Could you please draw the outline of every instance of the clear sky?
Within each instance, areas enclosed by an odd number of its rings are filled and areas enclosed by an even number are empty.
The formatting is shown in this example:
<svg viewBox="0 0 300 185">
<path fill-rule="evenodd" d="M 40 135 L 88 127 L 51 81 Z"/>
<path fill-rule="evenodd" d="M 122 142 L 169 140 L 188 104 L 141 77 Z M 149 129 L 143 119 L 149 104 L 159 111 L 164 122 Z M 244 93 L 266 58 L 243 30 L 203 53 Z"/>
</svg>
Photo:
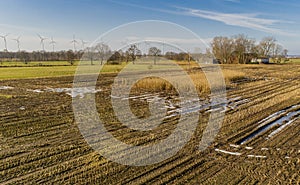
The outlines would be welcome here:
<svg viewBox="0 0 300 185">
<path fill-rule="evenodd" d="M 21 49 L 30 50 L 41 50 L 38 34 L 48 38 L 52 37 L 57 42 L 55 50 L 65 50 L 73 48 L 70 42 L 74 34 L 78 42 L 81 39 L 91 42 L 95 40 L 101 34 L 119 25 L 134 21 L 151 20 L 158 20 L 169 21 L 185 27 L 191 30 L 207 41 L 216 36 L 230 36 L 238 34 L 244 34 L 251 38 L 255 38 L 257 41 L 266 36 L 274 36 L 283 47 L 289 50 L 289 54 L 300 54 L 300 0 L 290 0 L 286 1 L 278 0 L 150 0 L 60 0 L 0 0 L 0 36 L 9 33 L 7 40 L 8 46 L 8 50 L 13 51 L 17 50 L 17 46 L 16 41 L 12 40 L 20 36 Z M 45 50 L 51 50 L 50 39 L 45 40 Z M 4 41 L 0 37 L 0 50 L 4 50 Z"/>
</svg>

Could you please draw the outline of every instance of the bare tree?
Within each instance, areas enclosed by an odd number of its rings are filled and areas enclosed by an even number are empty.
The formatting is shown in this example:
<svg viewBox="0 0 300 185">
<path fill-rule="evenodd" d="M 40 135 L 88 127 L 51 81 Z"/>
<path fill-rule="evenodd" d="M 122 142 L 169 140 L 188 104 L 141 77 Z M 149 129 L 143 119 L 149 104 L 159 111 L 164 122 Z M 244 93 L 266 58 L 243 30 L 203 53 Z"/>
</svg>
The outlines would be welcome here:
<svg viewBox="0 0 300 185">
<path fill-rule="evenodd" d="M 161 50 L 156 47 L 153 47 L 149 48 L 148 54 L 149 56 L 153 56 L 154 58 L 154 66 L 156 64 L 157 56 L 161 55 Z"/>
<path fill-rule="evenodd" d="M 283 57 L 284 59 L 283 51 L 283 47 L 281 45 L 277 44 L 276 43 L 273 49 L 272 57 L 275 62 L 280 63 L 282 59 Z"/>
<path fill-rule="evenodd" d="M 288 51 L 289 50 L 285 49 L 283 51 L 283 55 L 286 59 L 288 56 Z"/>
<path fill-rule="evenodd" d="M 110 54 L 111 54 L 111 50 L 109 46 L 106 44 L 102 43 L 98 43 L 95 47 L 96 52 L 97 52 L 100 59 L 100 64 L 102 65 L 104 60 L 107 60 L 108 59 Z"/>
<path fill-rule="evenodd" d="M 130 45 L 130 46 L 126 52 L 127 58 L 126 56 L 128 62 L 128 58 L 130 61 L 131 59 L 134 65 L 135 63 L 135 59 L 136 61 L 137 56 L 141 54 L 141 52 L 138 48 L 137 45 L 134 44 Z"/>
<path fill-rule="evenodd" d="M 75 54 L 72 50 L 68 50 L 66 54 L 67 56 L 67 61 L 72 65 L 74 65 L 75 55 Z"/>
<path fill-rule="evenodd" d="M 279 44 L 275 44 L 275 45 L 273 49 L 273 57 L 283 56 L 282 55 L 283 51 L 283 47 Z"/>
<path fill-rule="evenodd" d="M 232 59 L 231 57 L 234 50 L 233 39 L 226 37 L 220 37 L 220 36 L 214 38 L 211 44 L 213 53 L 216 58 L 222 63 L 226 64 L 227 63 L 232 63 Z"/>
<path fill-rule="evenodd" d="M 247 54 L 252 52 L 254 50 L 255 44 L 255 40 L 251 39 L 250 39 L 246 36 L 242 34 L 240 34 L 236 36 L 235 35 L 233 43 L 234 47 L 234 52 L 236 56 L 238 64 L 239 63 L 244 63 L 244 65 L 247 61 Z"/>
<path fill-rule="evenodd" d="M 85 54 L 86 56 L 90 61 L 91 65 L 94 65 L 94 62 L 93 64 L 94 60 L 95 56 L 94 57 L 95 53 L 91 47 L 87 47 L 85 50 Z"/>
<path fill-rule="evenodd" d="M 273 51 L 276 46 L 276 39 L 273 37 L 264 37 L 259 44 L 259 55 L 263 57 L 271 56 Z"/>
<path fill-rule="evenodd" d="M 276 39 L 273 37 L 264 37 L 257 46 L 254 39 L 250 39 L 246 36 L 242 34 L 229 38 L 227 37 L 215 37 L 211 43 L 214 56 L 222 63 L 232 63 L 236 60 L 236 63 L 245 63 L 254 57 L 271 57 L 275 60 L 280 62 L 284 55 L 282 46 L 276 43 Z"/>
<path fill-rule="evenodd" d="M 22 52 L 18 52 L 20 56 L 20 59 L 25 63 L 23 64 L 28 64 L 30 60 L 30 58 L 29 53 L 28 53 L 24 51 L 20 51 Z"/>
<path fill-rule="evenodd" d="M 284 62 L 288 62 L 289 61 L 288 54 L 288 50 L 286 49 L 284 49 L 282 53 L 282 54 L 284 58 Z"/>
</svg>

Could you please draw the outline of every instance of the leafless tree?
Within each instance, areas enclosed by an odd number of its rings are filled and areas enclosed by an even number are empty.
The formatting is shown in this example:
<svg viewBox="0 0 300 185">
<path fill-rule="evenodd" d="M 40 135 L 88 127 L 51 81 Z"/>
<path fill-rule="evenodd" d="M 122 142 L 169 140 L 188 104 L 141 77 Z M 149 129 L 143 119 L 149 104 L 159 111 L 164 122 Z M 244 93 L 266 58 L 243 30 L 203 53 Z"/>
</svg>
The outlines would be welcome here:
<svg viewBox="0 0 300 185">
<path fill-rule="evenodd" d="M 232 63 L 231 57 L 234 50 L 234 48 L 233 39 L 226 37 L 220 37 L 220 36 L 214 38 L 211 44 L 214 56 L 223 63 Z"/>
<path fill-rule="evenodd" d="M 100 60 L 100 64 L 102 65 L 104 60 L 107 60 L 109 57 L 111 53 L 111 51 L 110 47 L 106 44 L 102 43 L 98 43 L 95 47 L 95 50 L 98 54 L 98 56 Z"/>
<path fill-rule="evenodd" d="M 67 56 L 67 61 L 72 65 L 74 65 L 75 55 L 75 54 L 72 50 L 68 50 L 66 54 Z"/>
<path fill-rule="evenodd" d="M 247 63 L 251 58 L 256 57 L 271 57 L 277 60 L 283 58 L 283 50 L 284 50 L 282 46 L 276 43 L 276 39 L 273 37 L 264 37 L 257 46 L 254 39 L 250 39 L 246 36 L 242 34 L 229 38 L 227 37 L 215 37 L 211 44 L 213 53 L 216 58 L 222 63 Z"/>
<path fill-rule="evenodd" d="M 234 52 L 236 56 L 238 64 L 239 63 L 246 63 L 247 61 L 247 54 L 253 52 L 255 47 L 255 41 L 254 39 L 250 39 L 246 36 L 242 34 L 238 34 L 240 35 L 234 36 L 233 43 L 234 48 Z"/>
<path fill-rule="evenodd" d="M 284 49 L 282 55 L 283 53 L 283 55 L 286 59 L 288 56 L 288 50 L 286 49 Z"/>
<path fill-rule="evenodd" d="M 85 50 L 85 55 L 90 61 L 91 65 L 94 65 L 95 51 L 94 53 L 93 48 L 89 47 L 88 46 Z"/>
<path fill-rule="evenodd" d="M 264 57 L 271 56 L 273 51 L 276 46 L 276 39 L 273 37 L 264 37 L 259 44 L 259 52 L 260 56 Z"/>
<path fill-rule="evenodd" d="M 149 48 L 148 54 L 149 56 L 153 56 L 154 58 L 154 66 L 156 64 L 157 56 L 161 55 L 161 50 L 156 47 L 153 47 Z"/>
<path fill-rule="evenodd" d="M 135 63 L 135 61 L 138 55 L 141 55 L 141 51 L 138 49 L 137 45 L 133 44 L 131 45 L 130 46 L 126 52 L 127 58 L 126 56 L 127 60 L 126 58 L 127 62 L 129 58 L 130 61 L 131 59 L 134 65 Z"/>
</svg>

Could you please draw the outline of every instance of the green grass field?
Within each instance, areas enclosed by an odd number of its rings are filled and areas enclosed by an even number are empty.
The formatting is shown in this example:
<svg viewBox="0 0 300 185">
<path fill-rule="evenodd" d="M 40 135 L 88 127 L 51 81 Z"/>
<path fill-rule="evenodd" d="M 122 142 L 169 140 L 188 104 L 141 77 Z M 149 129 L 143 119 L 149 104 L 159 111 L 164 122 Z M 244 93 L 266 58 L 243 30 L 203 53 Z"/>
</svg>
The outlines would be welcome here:
<svg viewBox="0 0 300 185">
<path fill-rule="evenodd" d="M 0 78 L 1 80 L 8 79 L 17 79 L 34 78 L 49 77 L 66 76 L 73 75 L 77 67 L 75 66 L 56 66 L 54 67 L 10 67 L 0 68 Z"/>
<path fill-rule="evenodd" d="M 39 78 L 46 77 L 70 76 L 74 75 L 77 68 L 78 60 L 74 65 L 70 65 L 67 61 L 54 61 L 40 62 L 36 61 L 34 62 L 30 62 L 29 64 L 25 64 L 20 62 L 3 62 L 0 66 L 0 80 L 11 79 Z M 139 65 L 142 63 L 137 60 L 135 65 L 128 63 L 130 70 L 147 70 L 152 69 L 150 70 L 161 69 L 170 69 L 170 62 L 162 62 L 161 60 L 159 65 L 153 65 L 152 61 L 143 61 L 143 65 Z M 119 65 L 105 64 L 101 70 L 102 73 L 115 73 L 121 70 L 127 65 L 125 61 Z M 86 66 L 87 68 L 91 67 L 89 61 Z M 95 66 L 101 62 L 94 61 Z M 188 67 L 182 65 L 179 63 L 177 64 L 181 65 L 184 69 Z"/>
<path fill-rule="evenodd" d="M 18 63 L 17 67 L 12 63 L 9 64 L 3 63 L 0 68 L 0 80 L 11 79 L 17 79 L 34 78 L 51 77 L 66 76 L 70 76 L 74 75 L 77 68 L 77 64 L 72 66 L 67 62 L 54 61 L 52 62 L 43 62 L 43 66 L 36 65 L 40 62 L 31 62 L 27 65 L 23 63 Z M 120 70 L 127 64 L 123 63 L 120 65 L 105 65 L 102 70 L 102 72 L 107 73 L 111 73 L 120 71 Z M 76 64 L 78 63 L 77 61 Z"/>
<path fill-rule="evenodd" d="M 75 73 L 79 62 L 77 60 L 74 65 L 70 65 L 67 61 L 50 61 L 44 62 L 34 61 L 27 64 L 20 62 L 3 62 L 0 66 L 0 80 L 11 79 L 39 78 L 48 77 L 71 76 L 73 76 Z M 159 61 L 159 64 L 153 65 L 153 61 L 143 61 L 143 65 L 139 65 L 142 63 L 138 60 L 137 60 L 135 65 L 128 63 L 130 68 L 130 70 L 154 70 L 158 69 L 162 70 L 165 69 L 169 69 L 175 67 L 168 62 Z M 115 73 L 120 71 L 127 65 L 125 61 L 119 65 L 115 65 L 107 64 L 102 68 L 101 73 Z M 190 66 L 186 62 L 177 62 L 182 68 L 186 70 L 193 67 L 197 67 L 195 66 L 198 65 L 192 62 Z M 289 63 L 300 64 L 300 59 L 290 59 Z M 95 65 L 100 64 L 96 60 L 94 63 Z M 87 62 L 87 68 L 91 67 Z"/>
<path fill-rule="evenodd" d="M 32 61 L 26 64 L 24 62 L 16 61 L 3 61 L 0 63 L 0 67 L 28 67 L 45 66 L 70 66 L 71 64 L 67 61 Z M 73 64 L 76 65 L 78 64 L 78 61 L 77 61 Z"/>
</svg>

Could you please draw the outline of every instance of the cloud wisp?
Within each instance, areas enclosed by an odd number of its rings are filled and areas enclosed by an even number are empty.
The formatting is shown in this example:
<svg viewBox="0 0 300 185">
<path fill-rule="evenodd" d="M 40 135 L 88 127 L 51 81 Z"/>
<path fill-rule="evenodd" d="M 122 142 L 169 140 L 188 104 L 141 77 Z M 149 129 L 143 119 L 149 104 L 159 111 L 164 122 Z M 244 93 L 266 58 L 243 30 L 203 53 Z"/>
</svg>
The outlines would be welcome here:
<svg viewBox="0 0 300 185">
<path fill-rule="evenodd" d="M 236 26 L 247 28 L 264 32 L 289 36 L 293 36 L 293 34 L 280 30 L 281 29 L 272 28 L 275 24 L 282 23 L 287 23 L 287 22 L 279 20 L 271 19 L 259 18 L 258 15 L 260 14 L 231 13 L 225 13 L 210 11 L 197 9 L 193 9 L 180 7 L 175 7 L 180 10 L 183 15 L 198 17 L 202 18 L 216 21 L 221 22 L 227 25 Z"/>
<path fill-rule="evenodd" d="M 109 0 L 112 2 L 128 6 L 132 6 L 134 7 L 141 8 L 153 11 L 163 12 L 164 13 L 180 15 L 197 17 L 205 19 L 217 21 L 223 23 L 227 25 L 242 27 L 267 33 L 276 34 L 287 36 L 295 36 L 295 34 L 282 30 L 278 28 L 274 28 L 275 24 L 284 23 L 291 23 L 291 22 L 274 19 L 260 18 L 258 13 L 225 13 L 214 11 L 203 10 L 199 9 L 195 9 L 177 6 L 170 6 L 176 9 L 169 9 L 153 8 L 147 7 L 140 5 L 120 2 L 113 0 Z M 241 0 L 223 0 L 233 3 L 241 3 Z"/>
<path fill-rule="evenodd" d="M 240 0 L 225 0 L 225 1 L 233 3 L 240 3 Z"/>
</svg>

